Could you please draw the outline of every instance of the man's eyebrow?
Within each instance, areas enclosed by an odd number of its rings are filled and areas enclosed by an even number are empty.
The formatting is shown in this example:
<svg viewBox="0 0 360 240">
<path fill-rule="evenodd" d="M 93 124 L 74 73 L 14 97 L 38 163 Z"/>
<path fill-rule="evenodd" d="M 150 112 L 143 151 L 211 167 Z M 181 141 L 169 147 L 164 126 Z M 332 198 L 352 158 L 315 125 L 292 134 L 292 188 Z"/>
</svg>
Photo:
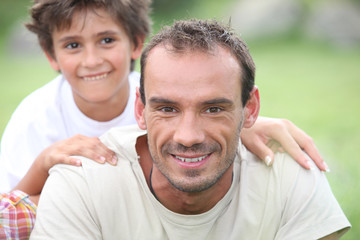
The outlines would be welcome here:
<svg viewBox="0 0 360 240">
<path fill-rule="evenodd" d="M 217 98 L 209 100 L 203 102 L 204 105 L 208 105 L 221 104 L 233 104 L 235 103 L 231 100 L 226 98 Z"/>
<path fill-rule="evenodd" d="M 231 100 L 227 98 L 214 98 L 216 99 L 212 99 L 201 102 L 202 105 L 211 105 L 222 104 L 226 104 L 231 105 L 235 103 Z M 166 98 L 156 97 L 151 97 L 149 100 L 150 103 L 157 104 L 175 104 L 178 102 L 170 100 Z"/>
<path fill-rule="evenodd" d="M 175 104 L 176 102 L 165 98 L 155 97 L 151 97 L 149 100 L 150 103 L 157 104 L 161 103 L 162 104 Z"/>
</svg>

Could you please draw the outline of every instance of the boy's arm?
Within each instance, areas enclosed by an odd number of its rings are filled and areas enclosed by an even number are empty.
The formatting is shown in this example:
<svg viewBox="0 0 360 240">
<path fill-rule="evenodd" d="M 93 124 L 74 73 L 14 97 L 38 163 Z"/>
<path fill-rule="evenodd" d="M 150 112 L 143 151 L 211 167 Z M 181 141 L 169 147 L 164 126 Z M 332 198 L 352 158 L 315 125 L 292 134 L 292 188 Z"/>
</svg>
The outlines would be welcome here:
<svg viewBox="0 0 360 240">
<path fill-rule="evenodd" d="M 243 128 L 241 132 L 241 138 L 242 142 L 247 148 L 261 159 L 268 165 L 273 164 L 274 152 L 279 151 L 285 151 L 302 166 L 307 169 L 311 169 L 307 158 L 304 152 L 309 155 L 311 159 L 315 162 L 319 169 L 323 171 L 329 171 L 328 167 L 320 155 L 311 137 L 306 134 L 306 133 L 296 126 L 291 121 L 284 119 L 277 119 L 273 118 L 259 117 L 255 123 L 251 128 Z"/>
<path fill-rule="evenodd" d="M 57 142 L 44 150 L 36 159 L 27 173 L 15 188 L 27 193 L 36 200 L 35 195 L 39 195 L 48 176 L 49 169 L 56 164 L 62 163 L 77 166 L 81 166 L 81 161 L 71 156 L 77 155 L 92 159 L 100 163 L 108 162 L 115 166 L 117 160 L 114 153 L 103 144 L 98 138 L 88 137 L 80 135 L 76 135 L 68 139 Z M 243 129 L 241 136 L 242 141 L 247 148 L 262 159 L 266 158 L 263 156 L 270 156 L 273 160 L 273 152 L 267 144 L 275 141 L 280 143 L 289 154 L 304 167 L 309 169 L 306 157 L 301 149 L 304 149 L 307 154 L 313 159 L 321 170 L 326 170 L 326 166 L 320 156 L 311 138 L 289 121 L 286 120 L 260 117 L 252 128 L 248 129 Z"/>
<path fill-rule="evenodd" d="M 60 141 L 50 146 L 40 153 L 40 154 L 35 160 L 26 174 L 14 189 L 23 191 L 30 195 L 32 200 L 37 204 L 38 199 L 47 178 L 49 169 L 55 165 L 60 163 L 77 166 L 81 166 L 81 161 L 71 156 L 78 155 L 84 156 L 97 162 L 102 163 L 108 162 L 113 165 L 116 165 L 117 160 L 115 154 L 102 143 L 98 138 L 79 135 L 76 135 L 70 138 Z"/>
</svg>

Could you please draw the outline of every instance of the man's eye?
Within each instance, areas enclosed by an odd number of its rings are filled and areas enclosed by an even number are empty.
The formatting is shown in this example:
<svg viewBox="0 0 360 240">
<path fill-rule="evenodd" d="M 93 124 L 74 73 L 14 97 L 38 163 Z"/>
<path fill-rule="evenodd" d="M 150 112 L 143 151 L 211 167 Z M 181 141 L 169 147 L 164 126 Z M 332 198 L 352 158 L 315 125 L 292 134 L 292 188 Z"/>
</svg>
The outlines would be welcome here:
<svg viewBox="0 0 360 240">
<path fill-rule="evenodd" d="M 177 111 L 173 108 L 171 107 L 162 107 L 161 109 L 160 107 L 160 111 L 166 113 L 172 113 Z"/>
<path fill-rule="evenodd" d="M 69 49 L 74 49 L 79 47 L 79 44 L 75 42 L 69 44 L 68 43 L 65 47 Z"/>
<path fill-rule="evenodd" d="M 211 107 L 207 109 L 206 112 L 209 113 L 217 113 L 222 111 L 222 109 L 218 107 Z"/>
<path fill-rule="evenodd" d="M 114 39 L 112 38 L 106 38 L 102 39 L 101 43 L 104 44 L 108 44 L 114 42 Z"/>
</svg>

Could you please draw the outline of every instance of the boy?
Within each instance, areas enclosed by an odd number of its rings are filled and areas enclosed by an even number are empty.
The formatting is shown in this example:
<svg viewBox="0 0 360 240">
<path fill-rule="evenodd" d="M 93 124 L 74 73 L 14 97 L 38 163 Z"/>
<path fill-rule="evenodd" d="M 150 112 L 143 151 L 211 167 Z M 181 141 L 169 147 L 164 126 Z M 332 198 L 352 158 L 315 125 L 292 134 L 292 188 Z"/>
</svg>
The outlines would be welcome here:
<svg viewBox="0 0 360 240">
<path fill-rule="evenodd" d="M 99 145 L 95 138 L 90 140 L 75 135 L 79 134 L 90 137 L 97 137 L 111 127 L 131 124 L 135 122 L 133 111 L 135 88 L 138 84 L 139 74 L 134 72 L 134 62 L 140 55 L 144 40 L 150 31 L 149 6 L 150 2 L 146 0 L 123 1 L 106 0 L 80 1 L 68 0 L 64 1 L 50 0 L 35 1 L 31 11 L 33 21 L 27 25 L 28 29 L 37 34 L 41 46 L 49 61 L 52 68 L 62 73 L 58 77 L 33 93 L 22 102 L 14 113 L 3 135 L 1 150 L 1 159 L 6 162 L 9 184 L 9 188 L 0 191 L 8 190 L 14 187 L 25 174 L 37 156 L 46 148 L 52 144 L 61 140 L 76 136 L 74 141 L 67 141 L 63 148 L 70 152 L 76 153 L 76 142 L 87 142 L 93 146 Z M 111 163 L 113 154 L 110 150 L 106 151 L 99 147 L 94 149 L 93 159 L 103 162 L 105 158 Z M 58 148 L 53 147 L 43 154 L 51 156 Z M 74 159 L 67 159 L 68 162 L 75 161 Z"/>
<path fill-rule="evenodd" d="M 31 10 L 32 22 L 27 25 L 28 29 L 37 34 L 39 42 L 47 57 L 52 68 L 62 74 L 27 97 L 19 106 L 13 115 L 4 133 L 1 148 L 1 161 L 5 161 L 9 186 L 2 186 L 0 191 L 4 192 L 14 188 L 30 167 L 36 157 L 42 152 L 34 166 L 39 167 L 33 178 L 26 178 L 17 188 L 31 195 L 39 194 L 47 175 L 47 169 L 58 161 L 81 165 L 76 159 L 63 157 L 81 152 L 100 162 L 108 161 L 114 164 L 116 160 L 113 156 L 113 152 L 101 145 L 96 137 L 112 127 L 136 123 L 134 116 L 135 89 L 138 85 L 139 74 L 134 72 L 134 61 L 140 56 L 144 40 L 150 31 L 149 6 L 151 1 L 145 0 L 121 1 L 107 0 L 80 1 L 36 0 Z M 20 228 L 22 221 L 14 221 L 6 216 L 17 216 L 16 220 L 29 216 L 26 221 L 34 219 L 33 204 L 19 190 L 8 194 L 3 194 L 0 199 L 2 203 L 0 237 L 13 238 L 21 236 L 28 236 L 33 224 L 33 220 L 27 228 Z M 77 147 L 81 143 L 85 152 Z M 33 202 L 38 203 L 35 196 Z M 86 153 L 89 148 L 92 152 Z"/>
</svg>

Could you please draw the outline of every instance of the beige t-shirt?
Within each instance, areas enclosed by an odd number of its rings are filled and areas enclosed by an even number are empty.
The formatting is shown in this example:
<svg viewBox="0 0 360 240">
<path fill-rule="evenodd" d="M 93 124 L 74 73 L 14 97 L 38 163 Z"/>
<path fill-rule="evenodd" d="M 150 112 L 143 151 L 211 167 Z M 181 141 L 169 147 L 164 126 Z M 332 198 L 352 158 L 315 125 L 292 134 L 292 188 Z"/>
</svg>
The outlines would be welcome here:
<svg viewBox="0 0 360 240">
<path fill-rule="evenodd" d="M 219 239 L 249 239 L 253 240 L 260 239 L 316 239 L 350 226 L 348 221 L 332 193 L 324 174 L 318 170 L 310 171 L 305 170 L 286 154 L 277 153 L 272 167 L 268 167 L 260 160 L 240 145 L 239 152 L 234 164 L 234 174 L 232 186 L 220 202 L 207 212 L 199 215 L 181 215 L 168 210 L 155 199 L 148 187 L 137 158 L 135 143 L 138 136 L 147 134 L 134 126 L 110 130 L 101 140 L 118 154 L 119 161 L 116 167 L 106 164 L 100 165 L 91 160 L 83 159 L 83 167 L 57 165 L 50 170 L 50 176 L 43 190 L 37 213 L 37 219 L 31 239 L 168 239 L 180 240 Z"/>
</svg>

